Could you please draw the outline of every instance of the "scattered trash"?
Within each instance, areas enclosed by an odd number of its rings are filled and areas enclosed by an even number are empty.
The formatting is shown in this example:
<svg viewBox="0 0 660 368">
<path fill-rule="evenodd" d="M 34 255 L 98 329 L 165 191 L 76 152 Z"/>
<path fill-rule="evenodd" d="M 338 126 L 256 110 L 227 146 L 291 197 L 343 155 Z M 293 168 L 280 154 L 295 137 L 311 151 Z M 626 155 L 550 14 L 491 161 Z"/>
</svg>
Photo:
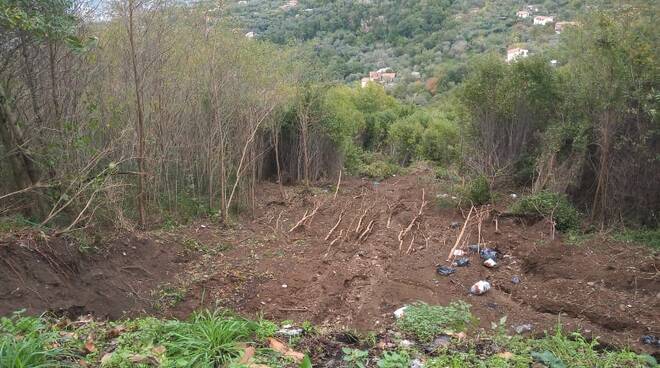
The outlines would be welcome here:
<svg viewBox="0 0 660 368">
<path fill-rule="evenodd" d="M 440 198 L 445 198 L 449 197 L 449 195 L 445 193 L 441 193 L 443 194 L 437 194 L 437 196 L 435 197 Z"/>
<path fill-rule="evenodd" d="M 484 248 L 480 250 L 480 254 L 481 258 L 485 260 L 490 259 L 496 261 L 497 257 L 497 251 L 493 249 L 489 248 Z"/>
<path fill-rule="evenodd" d="M 302 334 L 303 330 L 304 329 L 298 328 L 296 328 L 291 325 L 283 325 L 281 329 L 277 331 L 278 334 L 290 337 L 295 336 Z"/>
<path fill-rule="evenodd" d="M 438 349 L 442 349 L 446 348 L 450 345 L 451 341 L 451 340 L 450 336 L 446 335 L 441 335 L 437 337 L 436 337 L 433 342 L 426 346 L 425 347 L 424 349 L 426 353 L 430 354 L 438 350 Z"/>
<path fill-rule="evenodd" d="M 468 250 L 472 253 L 476 253 L 479 252 L 480 248 L 479 244 L 473 244 L 468 246 Z"/>
<path fill-rule="evenodd" d="M 519 196 L 515 193 L 511 193 L 510 196 L 511 198 L 515 199 Z"/>
<path fill-rule="evenodd" d="M 456 229 L 460 228 L 461 224 L 460 222 L 452 222 L 450 225 L 450 226 L 452 229 Z"/>
<path fill-rule="evenodd" d="M 445 266 L 439 266 L 436 268 L 436 272 L 440 275 L 444 276 L 448 276 L 456 272 L 457 271 L 453 268 Z"/>
<path fill-rule="evenodd" d="M 646 336 L 642 336 L 640 340 L 644 345 L 654 345 L 658 347 L 660 347 L 660 341 L 656 336 L 652 335 L 644 335 Z"/>
<path fill-rule="evenodd" d="M 408 307 L 408 306 L 404 306 L 394 311 L 394 315 L 396 319 L 403 317 L 404 313 L 405 315 L 405 311 Z"/>
<path fill-rule="evenodd" d="M 455 249 L 457 250 L 454 250 L 453 255 L 459 257 L 464 255 L 464 251 L 459 249 Z"/>
<path fill-rule="evenodd" d="M 458 267 L 464 267 L 468 266 L 470 262 L 469 258 L 460 258 L 455 261 L 455 265 Z"/>
<path fill-rule="evenodd" d="M 286 288 L 289 286 L 287 284 L 283 284 L 282 287 L 282 288 Z"/>
<path fill-rule="evenodd" d="M 419 359 L 413 359 L 410 364 L 410 368 L 422 368 L 424 367 L 424 363 Z"/>
<path fill-rule="evenodd" d="M 483 265 L 489 268 L 494 268 L 497 264 L 494 260 L 489 258 L 484 261 Z"/>
<path fill-rule="evenodd" d="M 481 295 L 486 293 L 491 287 L 490 283 L 482 280 L 483 281 L 479 281 L 472 286 L 470 290 L 471 293 L 475 295 Z"/>
<path fill-rule="evenodd" d="M 514 329 L 517 334 L 521 334 L 523 333 L 532 331 L 533 328 L 531 324 L 521 324 L 523 325 L 516 326 Z"/>
<path fill-rule="evenodd" d="M 402 348 L 409 348 L 414 346 L 415 344 L 414 342 L 406 339 L 399 341 L 399 346 Z"/>
<path fill-rule="evenodd" d="M 521 279 L 517 276 L 514 275 L 511 280 L 512 283 L 515 284 L 519 284 L 521 281 Z"/>
</svg>

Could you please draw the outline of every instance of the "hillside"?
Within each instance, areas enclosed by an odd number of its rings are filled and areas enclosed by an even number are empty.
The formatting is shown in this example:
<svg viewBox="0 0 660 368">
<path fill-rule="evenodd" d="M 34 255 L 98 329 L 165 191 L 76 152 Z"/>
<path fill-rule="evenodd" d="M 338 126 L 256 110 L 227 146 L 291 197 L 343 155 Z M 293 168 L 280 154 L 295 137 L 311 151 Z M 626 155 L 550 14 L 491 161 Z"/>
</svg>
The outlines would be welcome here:
<svg viewBox="0 0 660 368">
<path fill-rule="evenodd" d="M 357 82 L 371 71 L 388 67 L 397 73 L 397 82 L 393 92 L 397 97 L 417 96 L 415 102 L 422 104 L 428 102 L 432 94 L 450 89 L 464 79 L 467 62 L 473 55 L 494 52 L 504 56 L 508 47 L 524 47 L 532 54 L 550 52 L 561 36 L 555 32 L 554 23 L 534 26 L 533 19 L 537 15 L 554 17 L 554 22 L 574 21 L 584 14 L 597 9 L 610 9 L 613 5 L 608 1 L 553 0 L 531 5 L 523 1 L 490 1 L 466 0 L 420 1 L 416 0 L 394 1 L 324 1 L 318 0 L 280 1 L 250 0 L 234 2 L 230 7 L 230 13 L 238 24 L 257 38 L 280 44 L 302 44 L 320 58 L 333 78 L 350 82 Z M 530 15 L 524 19 L 517 17 L 516 11 L 529 9 Z M 438 77 L 437 83 L 419 83 Z"/>
</svg>

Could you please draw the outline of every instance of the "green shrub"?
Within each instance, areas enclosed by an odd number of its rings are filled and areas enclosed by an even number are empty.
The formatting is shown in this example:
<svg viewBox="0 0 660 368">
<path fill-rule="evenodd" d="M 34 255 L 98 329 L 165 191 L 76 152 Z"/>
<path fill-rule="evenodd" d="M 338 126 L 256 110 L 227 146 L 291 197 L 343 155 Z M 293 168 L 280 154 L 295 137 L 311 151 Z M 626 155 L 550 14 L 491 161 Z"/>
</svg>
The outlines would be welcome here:
<svg viewBox="0 0 660 368">
<path fill-rule="evenodd" d="M 369 353 L 365 350 L 353 349 L 345 347 L 341 349 L 344 355 L 343 358 L 349 368 L 365 368 L 368 362 Z"/>
<path fill-rule="evenodd" d="M 580 225 L 580 214 L 564 195 L 546 191 L 523 197 L 511 207 L 511 212 L 517 214 L 529 214 L 540 215 L 548 217 L 552 216 L 553 219 L 556 223 L 556 228 L 561 231 L 574 231 L 578 229 Z"/>
<path fill-rule="evenodd" d="M 470 202 L 475 205 L 482 205 L 487 203 L 490 201 L 491 197 L 490 187 L 487 179 L 483 176 L 480 176 L 475 179 L 469 182 L 466 186 L 463 191 L 463 197 Z"/>
<path fill-rule="evenodd" d="M 384 352 L 381 358 L 378 360 L 377 365 L 380 368 L 405 368 L 409 367 L 410 363 L 410 358 L 407 352 Z"/>
<path fill-rule="evenodd" d="M 397 321 L 397 326 L 404 332 L 413 336 L 419 340 L 425 342 L 431 341 L 437 336 L 444 333 L 463 330 L 470 324 L 473 318 L 470 312 L 470 305 L 462 301 L 452 303 L 448 306 L 432 306 L 422 302 L 416 303 L 410 306 L 405 310 L 405 314 Z"/>
<path fill-rule="evenodd" d="M 19 314 L 16 314 L 9 318 L 4 317 L 0 319 L 0 367 L 7 368 L 26 368 L 61 367 L 65 365 L 61 360 L 68 357 L 72 357 L 72 353 L 64 349 L 53 347 L 56 341 L 58 336 L 55 332 L 48 330 L 47 326 L 39 317 L 24 317 Z"/>
<path fill-rule="evenodd" d="M 616 233 L 612 236 L 615 240 L 629 243 L 638 243 L 647 245 L 652 247 L 652 248 L 660 250 L 660 229 L 627 229 Z"/>
</svg>

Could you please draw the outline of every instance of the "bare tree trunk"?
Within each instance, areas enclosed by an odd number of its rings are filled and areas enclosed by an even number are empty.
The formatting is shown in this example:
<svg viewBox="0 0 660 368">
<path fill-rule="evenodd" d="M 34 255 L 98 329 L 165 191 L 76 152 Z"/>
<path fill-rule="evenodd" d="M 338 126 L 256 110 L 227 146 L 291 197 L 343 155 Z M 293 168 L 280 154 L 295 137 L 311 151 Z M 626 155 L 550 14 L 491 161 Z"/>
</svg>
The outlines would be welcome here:
<svg viewBox="0 0 660 368">
<path fill-rule="evenodd" d="M 134 0 L 128 0 L 128 35 L 130 46 L 131 59 L 136 98 L 137 118 L 136 130 L 138 141 L 138 152 L 137 156 L 138 172 L 138 183 L 137 204 L 139 216 L 139 221 L 140 227 L 144 229 L 146 225 L 145 198 L 144 186 L 145 166 L 145 148 L 144 125 L 141 84 L 141 77 L 138 72 L 136 51 L 135 47 L 134 14 Z"/>
<path fill-rule="evenodd" d="M 38 184 L 40 179 L 40 173 L 26 149 L 26 141 L 18 123 L 18 117 L 10 102 L 4 86 L 0 85 L 0 139 L 5 147 L 10 166 L 12 170 L 15 185 L 17 190 L 21 190 Z M 32 202 L 28 209 L 28 215 L 41 219 L 44 215 L 46 205 L 41 197 L 35 193 L 32 198 Z"/>
</svg>

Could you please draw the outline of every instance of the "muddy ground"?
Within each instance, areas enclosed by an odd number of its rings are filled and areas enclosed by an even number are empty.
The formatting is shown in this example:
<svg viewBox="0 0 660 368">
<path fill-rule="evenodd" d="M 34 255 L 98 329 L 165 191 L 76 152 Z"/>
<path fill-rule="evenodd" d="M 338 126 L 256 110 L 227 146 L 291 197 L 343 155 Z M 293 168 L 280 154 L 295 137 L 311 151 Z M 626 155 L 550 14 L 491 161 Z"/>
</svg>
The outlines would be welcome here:
<svg viewBox="0 0 660 368">
<path fill-rule="evenodd" d="M 660 335 L 660 288 L 658 268 L 660 257 L 647 247 L 627 245 L 597 238 L 575 245 L 565 244 L 558 233 L 553 241 L 548 221 L 501 216 L 495 224 L 496 208 L 481 220 L 481 244 L 499 251 L 498 268 L 485 268 L 476 254 L 470 255 L 471 264 L 448 277 L 436 274 L 436 265 L 452 265 L 446 259 L 462 229 L 451 224 L 463 224 L 468 212 L 436 206 L 436 198 L 447 191 L 424 170 L 401 177 L 393 177 L 379 183 L 355 178 L 345 179 L 336 198 L 333 183 L 312 188 L 285 187 L 286 199 L 277 184 L 262 184 L 255 213 L 228 228 L 207 221 L 173 230 L 161 230 L 121 237 L 102 247 L 102 251 L 80 254 L 75 244 L 67 244 L 66 239 L 39 240 L 35 234 L 13 234 L 0 240 L 0 315 L 25 307 L 32 314 L 48 310 L 71 314 L 89 313 L 114 319 L 127 315 L 148 314 L 183 317 L 202 307 L 227 307 L 252 316 L 260 314 L 275 320 L 309 321 L 336 329 L 381 330 L 393 322 L 392 312 L 401 306 L 416 301 L 445 305 L 456 300 L 467 300 L 483 329 L 506 314 L 508 328 L 531 323 L 531 334 L 542 334 L 561 324 L 568 330 L 578 330 L 608 345 L 625 346 L 657 355 L 657 349 L 640 343 L 640 335 Z M 473 216 L 458 248 L 465 251 L 480 238 L 477 222 Z M 468 289 L 477 280 L 488 280 L 494 288 L 482 296 L 471 296 Z M 400 243 L 399 236 L 419 213 L 423 192 L 428 203 Z M 307 221 L 294 228 L 304 216 L 313 214 Z M 511 281 L 515 275 L 521 280 L 517 285 Z"/>
</svg>

